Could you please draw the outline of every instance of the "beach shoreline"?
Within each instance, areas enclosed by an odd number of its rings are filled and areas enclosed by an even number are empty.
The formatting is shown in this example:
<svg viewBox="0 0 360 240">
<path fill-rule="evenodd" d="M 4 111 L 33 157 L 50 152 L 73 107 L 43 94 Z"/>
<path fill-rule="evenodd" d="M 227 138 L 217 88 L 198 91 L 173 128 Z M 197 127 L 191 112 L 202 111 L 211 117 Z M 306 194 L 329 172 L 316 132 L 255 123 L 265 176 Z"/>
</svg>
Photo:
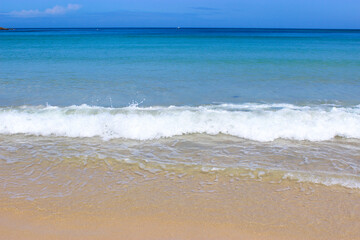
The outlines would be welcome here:
<svg viewBox="0 0 360 240">
<path fill-rule="evenodd" d="M 0 112 L 0 240 L 65 239 L 83 240 L 102 239 L 158 240 L 187 239 L 225 240 L 252 239 L 360 240 L 360 30 L 334 29 L 180 28 L 100 28 L 19 28 L 1 31 Z M 26 11 L 21 13 L 42 13 L 35 11 Z"/>
<path fill-rule="evenodd" d="M 4 163 L 1 170 L 0 219 L 0 234 L 8 239 L 173 239 L 353 239 L 360 235 L 360 191 L 339 186 L 329 186 L 285 180 L 276 183 L 265 182 L 258 178 L 252 179 L 240 179 L 233 176 L 216 173 L 193 172 L 189 174 L 167 171 L 151 173 L 134 165 L 114 162 L 89 163 L 85 166 L 79 162 L 68 163 L 48 170 L 47 175 L 62 175 L 63 182 L 55 182 L 42 175 L 37 177 L 44 180 L 41 185 L 18 182 L 4 182 L 5 175 L 24 168 L 21 165 L 4 170 Z M 36 198 L 16 197 L 8 195 L 16 191 L 20 193 L 45 191 L 52 193 L 69 191 L 66 194 Z M 77 180 L 76 186 L 69 192 L 71 181 Z M 41 168 L 48 169 L 47 165 L 43 162 Z"/>
</svg>

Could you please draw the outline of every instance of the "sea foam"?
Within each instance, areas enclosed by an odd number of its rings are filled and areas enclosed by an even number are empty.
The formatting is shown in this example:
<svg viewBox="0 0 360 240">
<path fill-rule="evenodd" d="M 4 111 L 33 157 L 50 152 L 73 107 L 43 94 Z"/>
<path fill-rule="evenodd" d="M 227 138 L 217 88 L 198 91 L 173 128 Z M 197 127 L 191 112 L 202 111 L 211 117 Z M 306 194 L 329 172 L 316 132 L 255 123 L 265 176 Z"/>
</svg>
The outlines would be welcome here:
<svg viewBox="0 0 360 240">
<path fill-rule="evenodd" d="M 299 182 L 310 182 L 324 185 L 329 186 L 337 185 L 342 186 L 347 188 L 360 189 L 360 180 L 358 176 L 341 175 L 327 174 L 318 175 L 320 174 L 302 173 L 286 173 L 283 178 L 288 179 L 295 180 Z"/>
<path fill-rule="evenodd" d="M 257 141 L 272 141 L 280 138 L 284 139 L 318 141 L 329 140 L 337 136 L 347 138 L 360 138 L 360 106 L 347 107 L 323 106 L 297 106 L 289 104 L 224 104 L 220 105 L 213 105 L 193 107 L 178 107 L 174 106 L 164 107 L 141 107 L 133 106 L 121 108 L 114 108 L 94 107 L 86 105 L 65 107 L 45 106 L 34 106 L 8 107 L 0 109 L 0 134 L 23 134 L 47 136 L 51 135 L 73 137 L 100 137 L 104 139 L 122 138 L 140 140 L 146 140 L 197 133 L 215 135 L 220 133 Z"/>
</svg>

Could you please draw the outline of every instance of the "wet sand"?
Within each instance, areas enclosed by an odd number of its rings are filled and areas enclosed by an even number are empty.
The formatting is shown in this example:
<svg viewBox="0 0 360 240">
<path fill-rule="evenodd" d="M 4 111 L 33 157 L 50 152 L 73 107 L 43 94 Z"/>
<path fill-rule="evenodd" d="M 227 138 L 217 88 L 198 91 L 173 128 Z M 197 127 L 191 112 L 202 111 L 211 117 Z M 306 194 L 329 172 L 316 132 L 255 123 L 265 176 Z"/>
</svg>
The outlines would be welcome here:
<svg viewBox="0 0 360 240">
<path fill-rule="evenodd" d="M 43 160 L 31 164 L 18 162 L 13 164 L 1 162 L 0 175 L 0 236 L 4 239 L 187 239 L 360 239 L 360 190 L 335 186 L 327 186 L 310 183 L 300 183 L 291 180 L 269 181 L 260 177 L 252 179 L 242 178 L 235 175 L 216 172 L 152 169 L 145 169 L 136 165 L 107 160 L 87 163 L 71 160 L 52 165 Z"/>
</svg>

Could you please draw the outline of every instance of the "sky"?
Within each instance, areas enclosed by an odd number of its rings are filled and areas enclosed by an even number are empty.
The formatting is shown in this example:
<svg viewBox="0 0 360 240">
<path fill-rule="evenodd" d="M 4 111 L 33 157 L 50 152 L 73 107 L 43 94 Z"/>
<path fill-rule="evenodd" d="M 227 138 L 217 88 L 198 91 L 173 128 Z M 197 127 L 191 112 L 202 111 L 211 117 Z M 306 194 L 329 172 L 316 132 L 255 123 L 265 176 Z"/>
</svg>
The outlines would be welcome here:
<svg viewBox="0 0 360 240">
<path fill-rule="evenodd" d="M 0 27 L 10 27 L 14 28 L 29 27 L 179 27 L 228 27 L 251 28 L 307 28 L 360 29 L 360 0 L 103 0 L 99 1 L 91 0 L 1 0 L 0 7 Z"/>
</svg>

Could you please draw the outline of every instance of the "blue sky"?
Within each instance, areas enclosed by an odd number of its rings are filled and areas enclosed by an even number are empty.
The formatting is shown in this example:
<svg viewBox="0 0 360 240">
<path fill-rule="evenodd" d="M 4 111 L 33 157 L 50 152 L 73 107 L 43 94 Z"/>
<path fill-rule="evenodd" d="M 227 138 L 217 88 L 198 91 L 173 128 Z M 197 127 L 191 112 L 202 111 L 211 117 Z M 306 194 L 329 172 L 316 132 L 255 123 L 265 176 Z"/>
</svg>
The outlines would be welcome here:
<svg viewBox="0 0 360 240">
<path fill-rule="evenodd" d="M 0 6 L 0 26 L 20 28 L 18 27 L 174 27 L 178 26 L 185 27 L 249 27 L 282 28 L 360 28 L 360 0 L 116 0 L 103 0 L 99 1 L 87 0 L 2 0 Z"/>
</svg>

